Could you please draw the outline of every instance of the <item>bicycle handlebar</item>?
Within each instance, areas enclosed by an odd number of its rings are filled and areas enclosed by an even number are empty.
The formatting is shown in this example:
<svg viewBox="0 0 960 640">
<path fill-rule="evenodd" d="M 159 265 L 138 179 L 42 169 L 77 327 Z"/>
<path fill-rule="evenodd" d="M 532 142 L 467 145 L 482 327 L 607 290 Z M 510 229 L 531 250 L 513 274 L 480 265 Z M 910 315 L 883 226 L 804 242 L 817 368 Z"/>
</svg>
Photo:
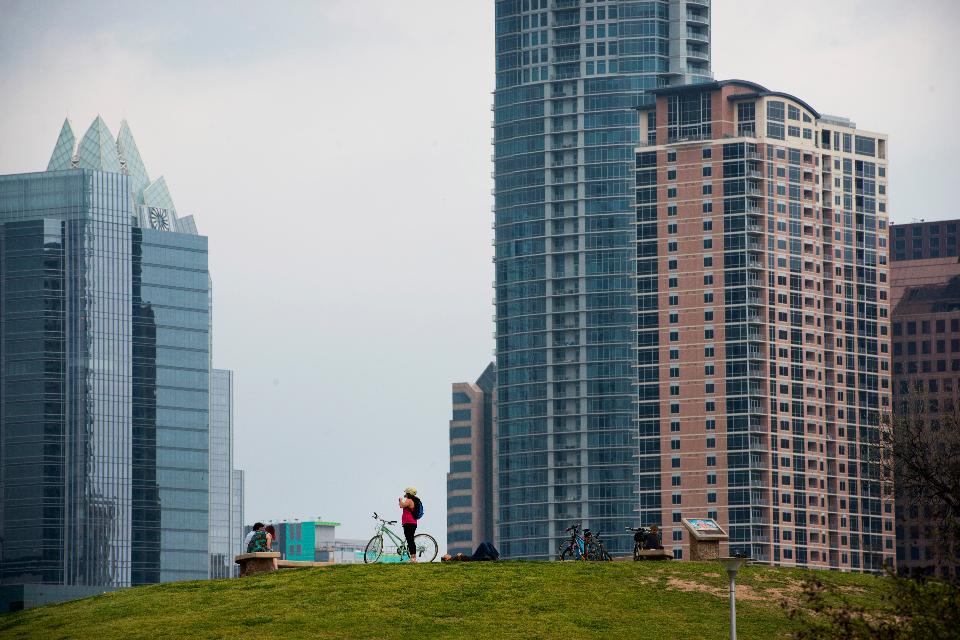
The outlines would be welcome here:
<svg viewBox="0 0 960 640">
<path fill-rule="evenodd" d="M 377 512 L 374 512 L 372 518 L 380 521 L 386 524 L 393 525 L 397 524 L 397 520 L 391 520 L 389 521 L 385 519 L 380 517 Z"/>
</svg>

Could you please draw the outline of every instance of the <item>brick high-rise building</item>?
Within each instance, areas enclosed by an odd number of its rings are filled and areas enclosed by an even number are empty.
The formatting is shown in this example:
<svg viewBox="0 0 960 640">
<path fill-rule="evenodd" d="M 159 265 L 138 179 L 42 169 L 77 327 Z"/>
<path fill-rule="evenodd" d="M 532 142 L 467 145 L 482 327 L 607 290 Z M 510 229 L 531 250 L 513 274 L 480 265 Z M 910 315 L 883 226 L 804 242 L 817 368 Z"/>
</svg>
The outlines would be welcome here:
<svg viewBox="0 0 960 640">
<path fill-rule="evenodd" d="M 729 553 L 742 552 L 764 563 L 877 572 L 894 554 L 892 497 L 881 492 L 877 446 L 881 414 L 890 410 L 888 265 L 887 260 L 887 136 L 857 129 L 849 120 L 822 115 L 803 100 L 750 82 L 730 81 L 656 89 L 656 107 L 639 113 L 641 145 L 636 154 L 639 458 L 640 520 L 663 525 L 663 544 L 678 557 L 688 557 L 688 539 L 680 518 L 712 515 L 730 532 Z"/>
<path fill-rule="evenodd" d="M 902 257 L 894 262 L 891 269 L 891 288 L 894 413 L 905 414 L 904 403 L 911 398 L 923 401 L 927 420 L 942 420 L 940 414 L 954 411 L 960 391 L 960 263 L 957 258 L 955 233 L 960 220 L 944 221 L 892 226 L 890 230 L 891 245 L 901 241 L 909 244 Z M 928 504 L 897 491 L 895 512 L 897 568 L 904 573 L 939 573 L 944 577 L 960 574 L 955 558 L 945 554 L 934 529 L 937 523 Z M 942 257 L 929 257 L 932 250 L 944 253 Z M 932 238 L 944 238 L 943 243 L 932 242 Z M 920 246 L 914 246 L 914 239 L 921 240 Z M 914 258 L 914 249 L 920 257 Z"/>
</svg>

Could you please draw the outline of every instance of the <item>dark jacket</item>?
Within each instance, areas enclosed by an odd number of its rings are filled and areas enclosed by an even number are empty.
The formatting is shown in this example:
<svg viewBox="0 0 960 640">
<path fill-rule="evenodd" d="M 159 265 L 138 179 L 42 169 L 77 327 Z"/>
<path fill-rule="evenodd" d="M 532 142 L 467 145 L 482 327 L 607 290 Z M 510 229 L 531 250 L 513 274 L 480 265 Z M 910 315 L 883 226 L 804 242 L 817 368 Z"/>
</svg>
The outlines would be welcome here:
<svg viewBox="0 0 960 640">
<path fill-rule="evenodd" d="M 658 534 L 651 531 L 647 533 L 645 538 L 643 548 L 646 549 L 663 549 L 660 539 Z"/>
</svg>

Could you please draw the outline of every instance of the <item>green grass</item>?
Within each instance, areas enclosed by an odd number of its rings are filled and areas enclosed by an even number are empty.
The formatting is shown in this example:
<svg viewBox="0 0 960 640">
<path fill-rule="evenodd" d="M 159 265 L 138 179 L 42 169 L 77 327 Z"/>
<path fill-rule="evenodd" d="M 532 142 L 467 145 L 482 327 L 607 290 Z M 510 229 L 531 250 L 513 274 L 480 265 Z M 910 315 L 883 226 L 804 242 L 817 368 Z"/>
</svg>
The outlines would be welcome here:
<svg viewBox="0 0 960 640">
<path fill-rule="evenodd" d="M 283 571 L 241 579 L 166 584 L 122 590 L 87 599 L 0 616 L 0 638 L 85 639 L 105 640 L 135 638 L 235 638 L 254 635 L 278 638 L 557 638 L 568 640 L 595 638 L 668 640 L 672 638 L 726 638 L 728 621 L 727 579 L 717 563 L 662 562 L 566 563 L 501 562 L 416 565 L 347 565 Z M 794 625 L 786 616 L 785 601 L 796 602 L 805 571 L 749 567 L 738 575 L 738 635 L 742 640 L 786 637 Z M 820 572 L 816 575 L 866 605 L 879 600 L 885 579 L 863 575 Z"/>
</svg>

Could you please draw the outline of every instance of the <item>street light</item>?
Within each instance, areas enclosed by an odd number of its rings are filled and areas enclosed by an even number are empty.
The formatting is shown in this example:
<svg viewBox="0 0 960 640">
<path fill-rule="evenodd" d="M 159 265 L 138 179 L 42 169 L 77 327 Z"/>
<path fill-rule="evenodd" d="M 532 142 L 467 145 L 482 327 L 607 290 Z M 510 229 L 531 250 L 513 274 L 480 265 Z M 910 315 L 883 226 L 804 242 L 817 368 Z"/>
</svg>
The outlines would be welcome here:
<svg viewBox="0 0 960 640">
<path fill-rule="evenodd" d="M 750 559 L 745 557 L 720 557 L 718 560 L 727 572 L 729 577 L 730 619 L 730 640 L 736 640 L 736 607 L 735 584 L 735 577 L 739 569 L 743 567 Z"/>
</svg>

